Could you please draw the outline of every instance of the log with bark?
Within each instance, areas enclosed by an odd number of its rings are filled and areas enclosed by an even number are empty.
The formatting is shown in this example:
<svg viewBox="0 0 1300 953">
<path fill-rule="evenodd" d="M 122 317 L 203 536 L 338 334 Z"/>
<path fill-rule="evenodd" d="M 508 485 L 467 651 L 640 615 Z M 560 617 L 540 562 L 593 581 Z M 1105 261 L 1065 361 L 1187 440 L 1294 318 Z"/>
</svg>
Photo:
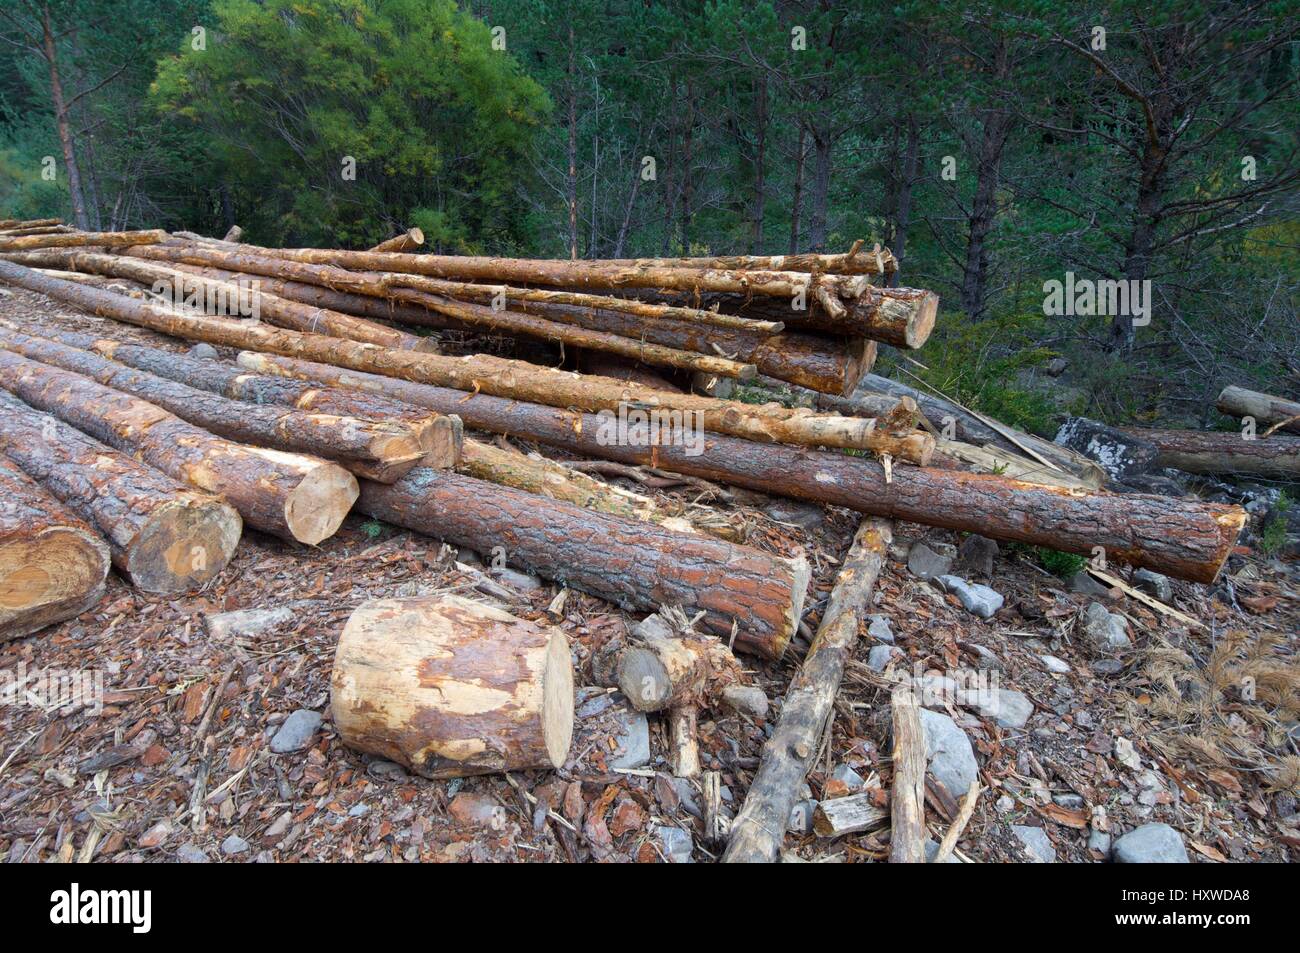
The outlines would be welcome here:
<svg viewBox="0 0 1300 953">
<path fill-rule="evenodd" d="M 617 412 L 699 421 L 705 429 L 764 441 L 869 449 L 903 460 L 925 463 L 933 451 L 933 437 L 922 433 L 904 436 L 876 433 L 873 420 L 823 415 L 772 405 L 757 406 L 684 394 L 668 394 L 619 381 L 589 377 L 489 355 L 471 355 L 459 358 L 391 350 L 341 339 L 213 317 L 201 317 L 152 305 L 96 288 L 50 279 L 12 262 L 0 261 L 0 278 L 103 315 L 182 338 L 308 359 L 425 383 L 560 406 L 610 412 L 604 422 L 606 430 L 618 427 Z"/>
<path fill-rule="evenodd" d="M 151 593 L 175 593 L 201 586 L 221 572 L 232 557 L 241 535 L 242 521 L 236 510 L 221 498 L 189 488 L 47 414 L 35 410 L 7 394 L 0 394 L 0 449 L 42 487 L 91 524 L 110 544 L 114 566 L 137 588 Z"/>
<path fill-rule="evenodd" d="M 464 429 L 458 417 L 442 415 L 412 405 L 343 388 L 317 386 L 279 376 L 250 374 L 228 362 L 191 357 L 148 346 L 132 344 L 74 331 L 44 328 L 42 338 L 73 348 L 93 352 L 101 357 L 174 382 L 252 404 L 287 407 L 308 413 L 371 422 L 398 422 L 409 429 L 422 455 L 404 463 L 441 468 L 456 466 L 460 460 Z M 13 326 L 0 321 L 0 337 Z M 84 374 L 78 366 L 67 368 Z"/>
<path fill-rule="evenodd" d="M 720 700 L 724 689 L 740 680 L 740 668 L 730 650 L 716 639 L 698 635 L 691 631 L 676 633 L 657 615 L 653 615 L 634 628 L 635 642 L 623 650 L 618 660 L 616 672 L 617 684 L 631 705 L 639 711 L 656 712 L 686 706 L 693 708 L 712 707 Z"/>
<path fill-rule="evenodd" d="M 1214 432 L 1168 429 L 1119 428 L 1125 433 L 1154 444 L 1159 452 L 1154 465 L 1200 474 L 1237 474 L 1285 480 L 1293 480 L 1300 476 L 1300 436 L 1277 434 L 1265 437 L 1248 438 L 1241 432 Z"/>
<path fill-rule="evenodd" d="M 0 253 L 16 252 L 37 249 L 94 246 L 122 246 L 145 245 L 164 242 L 171 239 L 167 232 L 159 230 L 120 232 L 86 232 L 56 233 L 10 237 L 0 236 Z"/>
<path fill-rule="evenodd" d="M 519 618 L 499 609 L 452 595 L 370 600 L 354 610 L 339 638 L 331 678 L 331 717 L 342 741 L 354 749 L 399 763 L 424 777 L 439 779 L 540 768 L 560 768 L 566 761 L 572 737 L 574 706 L 573 674 L 568 642 L 561 631 Z"/>
<path fill-rule="evenodd" d="M 897 269 L 897 263 L 891 251 L 877 246 L 870 250 L 863 250 L 863 242 L 857 241 L 849 253 L 829 254 L 797 254 L 766 256 L 730 256 L 629 259 L 600 259 L 595 262 L 605 266 L 739 270 L 755 270 L 809 272 L 832 274 L 887 274 Z"/>
<path fill-rule="evenodd" d="M 26 636 L 46 626 L 78 615 L 98 602 L 103 593 L 110 562 L 110 548 L 87 523 L 29 478 L 16 464 L 0 454 L 0 642 Z"/>
<path fill-rule="evenodd" d="M 508 562 L 634 611 L 652 611 L 668 603 L 705 612 L 704 626 L 728 638 L 737 625 L 736 647 L 770 658 L 780 658 L 798 625 L 810 571 L 803 556 L 788 559 L 702 535 L 683 533 L 662 526 L 601 513 L 447 471 L 418 468 L 390 486 L 364 480 L 358 509 L 367 515 L 482 552 L 501 546 Z"/>
<path fill-rule="evenodd" d="M 8 219 L 0 220 L 0 228 L 46 227 L 63 225 L 63 221 L 59 218 L 47 218 L 43 219 L 22 220 L 18 219 Z"/>
<path fill-rule="evenodd" d="M 372 252 L 408 252 L 423 246 L 425 237 L 421 229 L 414 227 L 381 243 L 368 250 Z"/>
<path fill-rule="evenodd" d="M 764 746 L 759 768 L 732 827 L 723 862 L 734 863 L 775 862 L 779 857 L 791 812 L 802 784 L 820 748 L 820 739 L 830 715 L 848 658 L 857 639 L 859 623 L 868 608 L 892 538 L 892 525 L 886 520 L 867 519 L 862 522 L 837 577 L 810 650 L 791 683 L 775 730 Z"/>
<path fill-rule="evenodd" d="M 150 403 L 99 384 L 86 377 L 28 359 L 10 351 L 0 350 L 0 386 L 35 408 L 51 413 L 79 430 L 191 486 L 223 497 L 239 511 L 246 524 L 292 541 L 315 544 L 331 536 L 342 522 L 359 492 L 355 477 L 340 467 L 323 459 L 240 444 L 215 436 Z"/>
<path fill-rule="evenodd" d="M 1291 400 L 1231 385 L 1222 389 L 1215 406 L 1223 413 L 1236 418 L 1253 417 L 1257 423 L 1257 430 L 1262 431 L 1280 424 L 1278 429 L 1300 434 L 1300 401 Z"/>
<path fill-rule="evenodd" d="M 910 687 L 898 687 L 891 694 L 893 785 L 891 795 L 891 820 L 890 863 L 924 863 L 926 834 L 924 817 L 925 777 L 927 768 L 926 741 L 920 718 L 918 701 Z"/>
<path fill-rule="evenodd" d="M 247 351 L 239 356 L 240 365 L 260 373 L 281 373 L 379 393 L 445 413 L 454 411 L 472 428 L 527 438 L 584 456 L 640 464 L 766 493 L 849 508 L 864 513 L 1087 555 L 1104 546 L 1109 561 L 1143 567 L 1188 580 L 1209 583 L 1216 578 L 1246 523 L 1247 513 L 1240 507 L 1143 494 L 1114 494 L 1037 485 L 997 476 L 921 467 L 895 467 L 887 478 L 882 465 L 865 459 L 824 451 L 765 445 L 711 434 L 697 456 L 667 444 L 654 448 L 608 444 L 596 439 L 601 421 L 596 416 L 478 394 L 467 398 L 458 391 Z"/>
<path fill-rule="evenodd" d="M 133 368 L 93 352 L 14 330 L 7 322 L 0 322 L 0 347 L 89 378 L 115 390 L 138 397 L 208 431 L 231 440 L 291 452 L 316 453 L 370 479 L 391 482 L 420 463 L 426 452 L 420 431 L 403 421 L 371 421 L 347 416 L 244 403 Z"/>
</svg>

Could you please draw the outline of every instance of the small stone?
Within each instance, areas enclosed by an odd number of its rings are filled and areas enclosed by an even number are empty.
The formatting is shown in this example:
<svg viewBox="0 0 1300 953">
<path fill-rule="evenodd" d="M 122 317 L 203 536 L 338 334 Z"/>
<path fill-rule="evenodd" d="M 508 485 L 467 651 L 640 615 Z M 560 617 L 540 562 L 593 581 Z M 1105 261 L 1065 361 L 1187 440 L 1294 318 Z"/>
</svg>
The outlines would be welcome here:
<svg viewBox="0 0 1300 953">
<path fill-rule="evenodd" d="M 308 709 L 298 709 L 286 718 L 270 742 L 270 750 L 274 753 L 281 754 L 294 752 L 306 748 L 310 743 L 322 721 L 321 713 Z"/>
<path fill-rule="evenodd" d="M 1071 668 L 1069 664 L 1057 657 L 1049 655 L 1042 655 L 1040 660 L 1048 671 L 1057 674 L 1066 674 L 1070 672 Z"/>
<path fill-rule="evenodd" d="M 723 689 L 721 696 L 723 702 L 735 710 L 756 720 L 760 720 L 766 718 L 769 708 L 769 701 L 767 695 L 762 689 L 755 686 L 730 685 Z"/>
<path fill-rule="evenodd" d="M 1084 808 L 1086 802 L 1084 797 L 1076 793 L 1062 793 L 1053 795 L 1052 799 L 1055 804 L 1062 807 L 1075 810 Z"/>
<path fill-rule="evenodd" d="M 189 349 L 187 353 L 188 357 L 207 360 L 214 360 L 218 358 L 219 354 L 215 347 L 209 344 L 201 342 L 196 344 Z"/>
<path fill-rule="evenodd" d="M 907 564 L 910 572 L 925 582 L 948 573 L 954 562 L 954 556 L 948 556 L 937 553 L 930 545 L 920 542 L 916 542 L 909 551 Z"/>
<path fill-rule="evenodd" d="M 1175 829 L 1164 823 L 1148 823 L 1122 836 L 1114 843 L 1114 860 L 1119 863 L 1190 863 L 1182 837 Z"/>
<path fill-rule="evenodd" d="M 666 861 L 670 863 L 692 863 L 693 839 L 690 833 L 681 829 L 664 825 L 654 825 L 651 829 L 658 840 Z"/>
<path fill-rule="evenodd" d="M 1021 842 L 1030 858 L 1031 862 L 1038 863 L 1054 863 L 1056 858 L 1056 850 L 1047 834 L 1042 828 L 1038 827 L 1019 825 L 1012 825 L 1011 830 Z"/>
<path fill-rule="evenodd" d="M 173 833 L 173 826 L 169 821 L 163 820 L 154 825 L 140 837 L 137 843 L 140 848 L 151 849 L 158 847 Z"/>
<path fill-rule="evenodd" d="M 1123 671 L 1124 667 L 1124 663 L 1119 660 L 1098 660 L 1089 664 L 1090 670 L 1097 675 L 1108 676 L 1116 675 Z"/>
<path fill-rule="evenodd" d="M 840 764 L 832 771 L 831 780 L 843 785 L 847 793 L 855 793 L 861 790 L 865 782 L 863 778 L 851 766 L 844 764 Z"/>
<path fill-rule="evenodd" d="M 1034 712 L 1034 705 L 1022 692 L 1005 689 L 996 689 L 991 693 L 980 691 L 975 692 L 977 703 L 974 707 L 985 717 L 991 717 L 1001 727 L 1007 729 L 1018 729 L 1025 725 Z"/>
<path fill-rule="evenodd" d="M 997 799 L 995 806 L 999 813 L 1008 813 L 1015 808 L 1015 802 L 1013 798 L 1004 794 Z"/>
<path fill-rule="evenodd" d="M 1088 605 L 1083 618 L 1082 633 L 1086 641 L 1098 652 L 1111 653 L 1131 648 L 1131 643 L 1123 617 L 1110 612 L 1099 603 L 1093 602 Z"/>
<path fill-rule="evenodd" d="M 895 647 L 887 644 L 872 647 L 868 654 L 867 664 L 870 669 L 877 672 L 883 672 L 893 657 L 899 651 Z"/>
<path fill-rule="evenodd" d="M 648 721 L 644 713 L 631 710 L 619 711 L 621 727 L 616 737 L 619 752 L 611 757 L 608 763 L 611 768 L 620 769 L 629 769 L 642 767 L 650 761 L 651 754 Z"/>
<path fill-rule="evenodd" d="M 1167 603 L 1171 601 L 1173 597 L 1172 583 L 1166 576 L 1140 567 L 1134 574 L 1133 583 L 1135 588 L 1148 594 L 1160 601 Z"/>
<path fill-rule="evenodd" d="M 1142 765 L 1141 760 L 1132 742 L 1128 739 L 1121 736 L 1114 740 L 1114 753 L 1117 760 L 1123 765 L 1134 771 L 1139 771 Z"/>
<path fill-rule="evenodd" d="M 984 619 L 991 618 L 1003 605 L 1004 597 L 988 586 L 971 583 L 955 575 L 941 575 L 933 580 L 945 591 L 956 595 L 962 606 L 968 611 Z"/>
<path fill-rule="evenodd" d="M 926 863 L 933 863 L 934 859 L 937 855 L 940 847 L 939 843 L 932 838 L 927 838 L 924 846 Z M 948 857 L 942 862 L 952 864 L 958 864 L 962 862 L 952 853 L 949 853 Z"/>
<path fill-rule="evenodd" d="M 880 642 L 892 644 L 896 641 L 889 618 L 882 614 L 874 614 L 869 617 L 868 635 Z"/>
<path fill-rule="evenodd" d="M 1107 832 L 1096 829 L 1092 829 L 1089 834 L 1087 845 L 1088 849 L 1096 851 L 1105 856 L 1110 854 L 1112 840 L 1111 835 Z"/>
<path fill-rule="evenodd" d="M 461 792 L 452 799 L 448 806 L 448 813 L 461 824 L 468 827 L 487 827 L 498 830 L 503 826 L 506 815 L 505 810 L 494 798 L 487 794 L 476 792 Z"/>
<path fill-rule="evenodd" d="M 998 544 L 993 540 L 977 534 L 970 534 L 964 539 L 959 548 L 955 568 L 974 578 L 992 579 L 994 571 L 994 562 L 999 553 Z"/>
<path fill-rule="evenodd" d="M 948 715 L 922 708 L 919 712 L 926 741 L 928 771 L 956 799 L 962 798 L 978 775 L 978 766 L 968 737 Z"/>
<path fill-rule="evenodd" d="M 247 851 L 250 846 L 247 841 L 235 834 L 231 834 L 221 843 L 221 852 L 227 856 L 233 856 Z"/>
<path fill-rule="evenodd" d="M 492 576 L 498 581 L 520 592 L 529 592 L 542 588 L 542 583 L 537 577 L 530 574 L 519 572 L 508 567 L 503 567 L 492 571 Z"/>
<path fill-rule="evenodd" d="M 203 850 L 192 844 L 185 844 L 178 849 L 176 855 L 177 861 L 183 863 L 211 863 L 210 859 Z"/>
<path fill-rule="evenodd" d="M 1088 571 L 1082 570 L 1069 576 L 1065 581 L 1068 591 L 1081 594 L 1096 598 L 1111 598 L 1111 590 L 1093 577 Z"/>
<path fill-rule="evenodd" d="M 791 833 L 805 835 L 813 833 L 813 820 L 818 801 L 809 799 L 797 801 L 792 807 L 787 829 Z"/>
</svg>

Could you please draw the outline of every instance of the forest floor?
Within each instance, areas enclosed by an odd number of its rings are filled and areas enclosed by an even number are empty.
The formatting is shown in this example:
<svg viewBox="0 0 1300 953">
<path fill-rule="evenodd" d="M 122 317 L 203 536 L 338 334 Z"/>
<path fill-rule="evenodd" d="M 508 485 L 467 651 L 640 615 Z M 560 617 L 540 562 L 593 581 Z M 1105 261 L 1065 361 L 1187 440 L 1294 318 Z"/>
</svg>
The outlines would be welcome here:
<svg viewBox="0 0 1300 953">
<path fill-rule="evenodd" d="M 506 573 L 496 581 L 514 590 L 510 611 L 564 629 L 577 661 L 578 717 L 570 758 L 561 770 L 432 782 L 343 747 L 329 721 L 329 679 L 335 641 L 351 610 L 369 598 L 453 591 L 473 594 L 483 578 L 455 567 L 474 558 L 427 537 L 353 517 L 337 535 L 316 549 L 298 548 L 249 530 L 229 567 L 203 591 L 176 599 L 147 597 L 111 576 L 107 594 L 90 613 L 0 647 L 0 677 L 88 671 L 103 682 L 102 704 L 45 707 L 39 692 L 0 708 L 0 859 L 16 862 L 86 859 L 114 862 L 177 860 L 246 861 L 711 861 L 721 848 L 703 839 L 700 789 L 667 773 L 664 725 L 653 715 L 648 723 L 649 763 L 619 770 L 640 724 L 613 690 L 592 685 L 592 653 L 637 620 L 605 602 L 572 592 L 558 621 L 547 613 L 557 587 Z M 1010 729 L 961 706 L 939 703 L 972 741 L 984 790 L 958 846 L 959 859 L 972 862 L 1029 861 L 1018 826 L 1042 828 L 1058 862 L 1102 861 L 1088 846 L 1092 825 L 1115 836 L 1154 820 L 1179 831 L 1193 862 L 1293 860 L 1300 851 L 1300 820 L 1286 755 L 1297 755 L 1295 656 L 1300 625 L 1300 564 L 1241 551 L 1215 588 L 1174 582 L 1172 605 L 1209 628 L 1193 628 L 1125 596 L 1077 594 L 1016 551 L 998 553 L 988 580 L 1006 602 L 987 622 L 907 570 L 910 543 L 957 544 L 951 533 L 900 523 L 870 611 L 887 617 L 899 653 L 883 673 L 868 665 L 867 623 L 840 692 L 827 742 L 808 781 L 810 801 L 863 787 L 885 807 L 890 784 L 888 688 L 898 673 L 976 671 L 1033 702 L 1024 727 Z M 737 508 L 750 527 L 749 544 L 787 555 L 803 548 L 815 570 L 805 621 L 813 632 L 858 518 L 848 511 L 776 502 Z M 735 813 L 755 770 L 770 722 L 720 710 L 699 719 L 703 768 L 721 772 L 724 810 Z M 0 315 L 37 334 L 44 323 L 100 331 L 181 350 L 177 342 L 93 317 L 25 292 L 0 293 Z M 851 862 L 885 859 L 886 829 L 830 839 L 794 832 L 785 839 L 788 859 Z M 292 619 L 254 636 L 214 640 L 203 623 L 214 612 L 292 606 Z M 1081 635 L 1085 610 L 1095 600 L 1125 618 L 1133 649 L 1100 657 Z M 299 750 L 276 755 L 269 744 L 291 713 L 304 709 L 324 717 Z M 777 710 L 800 653 L 774 665 L 744 659 Z M 942 838 L 954 805 L 938 793 L 928 814 L 932 836 Z M 1243 689 L 1243 672 L 1259 678 L 1258 697 Z M 1050 672 L 1042 656 L 1057 658 L 1069 671 Z"/>
</svg>

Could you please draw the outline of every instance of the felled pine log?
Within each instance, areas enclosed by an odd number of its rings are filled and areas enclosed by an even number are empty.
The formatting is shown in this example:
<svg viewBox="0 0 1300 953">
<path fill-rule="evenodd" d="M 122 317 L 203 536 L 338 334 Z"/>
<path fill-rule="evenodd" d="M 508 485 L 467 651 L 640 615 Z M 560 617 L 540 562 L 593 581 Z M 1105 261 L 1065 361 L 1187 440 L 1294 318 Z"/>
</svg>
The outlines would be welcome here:
<svg viewBox="0 0 1300 953">
<path fill-rule="evenodd" d="M 1238 474 L 1287 480 L 1300 477 L 1300 436 L 1276 434 L 1251 439 L 1239 432 L 1215 432 L 1167 429 L 1120 428 L 1123 432 L 1154 444 L 1159 452 L 1154 466 L 1172 468 L 1199 474 Z"/>
<path fill-rule="evenodd" d="M 156 306 L 104 290 L 52 279 L 10 262 L 0 260 L 0 278 L 106 316 L 183 338 L 307 359 L 467 391 L 592 411 L 653 411 L 657 414 L 697 415 L 704 429 L 761 441 L 869 449 L 903 460 L 925 463 L 933 451 L 933 437 L 920 432 L 906 437 L 875 433 L 874 421 L 813 413 L 771 405 L 758 406 L 686 394 L 671 394 L 603 378 L 595 378 L 482 354 L 458 358 L 385 349 L 326 336 L 273 328 L 216 317 L 200 317 Z"/>
<path fill-rule="evenodd" d="M 64 250 L 50 250 L 10 256 L 9 260 L 21 264 L 96 274 L 131 280 L 157 291 L 164 289 L 173 305 L 198 312 L 262 319 L 273 325 L 295 330 L 320 332 L 334 336 L 393 348 L 422 351 L 433 347 L 428 339 L 351 315 L 282 298 L 261 287 L 261 281 L 243 276 L 227 279 L 198 275 L 135 257 Z"/>
<path fill-rule="evenodd" d="M 54 340 L 23 334 L 6 323 L 0 326 L 0 346 L 24 356 L 84 376 L 113 389 L 140 398 L 214 434 L 244 443 L 293 452 L 316 453 L 370 479 L 390 482 L 420 463 L 426 452 L 419 432 L 404 421 L 373 421 L 344 416 L 245 403 L 184 385 Z"/>
<path fill-rule="evenodd" d="M 109 547 L 88 524 L 24 474 L 14 463 L 0 454 L 0 580 L 0 642 L 28 635 L 46 626 L 77 615 L 94 605 L 103 593 L 110 562 Z"/>
<path fill-rule="evenodd" d="M 411 251 L 424 245 L 425 237 L 421 229 L 414 227 L 402 233 L 380 243 L 369 250 L 373 252 L 402 252 Z"/>
<path fill-rule="evenodd" d="M 738 625 L 736 647 L 770 658 L 780 658 L 798 625 L 810 574 L 806 559 L 772 556 L 749 547 L 598 512 L 447 471 L 418 468 L 390 486 L 363 480 L 358 509 L 367 515 L 482 552 L 501 546 L 510 563 L 632 610 L 650 611 L 669 603 L 705 611 L 704 626 L 727 638 Z"/>
<path fill-rule="evenodd" d="M 354 610 L 339 638 L 331 678 L 331 715 L 335 728 L 346 745 L 403 765 L 426 778 L 445 778 L 562 766 L 568 756 L 574 720 L 573 670 L 567 640 L 561 631 L 519 618 L 499 609 L 452 595 L 370 601 Z"/>
<path fill-rule="evenodd" d="M 8 219 L 0 220 L 0 228 L 8 229 L 13 228 L 35 227 L 58 226 L 64 224 L 60 218 L 47 218 L 30 220 Z"/>
<path fill-rule="evenodd" d="M 721 699 L 725 688 L 740 681 L 740 668 L 732 652 L 719 640 L 690 632 L 674 633 L 656 614 L 633 629 L 637 642 L 625 648 L 618 659 L 616 675 L 618 686 L 631 705 L 639 711 L 656 712 L 686 706 L 694 708 L 711 707 Z"/>
<path fill-rule="evenodd" d="M 598 437 L 601 421 L 597 416 L 479 394 L 467 397 L 462 392 L 270 355 L 245 352 L 239 355 L 240 365 L 260 373 L 278 373 L 368 390 L 435 410 L 458 413 L 470 428 L 520 436 L 585 456 L 651 466 L 765 493 L 845 507 L 863 513 L 1089 555 L 1102 546 L 1109 561 L 1144 567 L 1179 578 L 1208 583 L 1215 579 L 1234 546 L 1247 518 L 1243 508 L 1154 495 L 1095 492 L 1038 485 L 997 476 L 925 467 L 895 467 L 887 477 L 883 466 L 867 459 L 829 452 L 762 444 L 711 434 L 697 455 L 669 440 L 656 447 L 602 442 Z"/>
<path fill-rule="evenodd" d="M 1239 418 L 1249 416 L 1256 419 L 1257 431 L 1261 432 L 1278 424 L 1282 425 L 1277 429 L 1300 434 L 1300 402 L 1229 385 L 1220 392 L 1215 406 L 1224 414 Z"/>
<path fill-rule="evenodd" d="M 828 254 L 811 253 L 768 256 L 730 256 L 595 260 L 600 265 L 624 267 L 719 269 L 724 270 L 756 270 L 810 272 L 832 274 L 887 274 L 897 269 L 897 263 L 891 251 L 877 246 L 870 250 L 863 250 L 863 241 L 857 241 L 848 253 Z"/>
<path fill-rule="evenodd" d="M 9 237 L 0 236 L 0 252 L 15 252 L 37 249 L 88 246 L 119 246 L 144 245 L 163 242 L 170 238 L 167 232 L 160 230 L 112 232 L 84 232 L 56 233 Z"/>
<path fill-rule="evenodd" d="M 460 419 L 389 399 L 340 388 L 314 385 L 276 376 L 250 374 L 229 362 L 196 358 L 148 346 L 132 344 L 75 331 L 43 327 L 43 338 L 75 349 L 89 351 L 104 358 L 168 380 L 239 401 L 271 407 L 281 406 L 312 414 L 367 422 L 398 423 L 408 428 L 420 454 L 406 457 L 395 444 L 393 462 L 408 469 L 416 465 L 444 468 L 458 465 L 463 441 L 463 428 Z M 0 339 L 9 326 L 0 320 Z M 313 448 L 328 456 L 323 446 Z M 364 476 L 375 471 L 356 470 Z M 66 368 L 84 373 L 79 367 Z"/>
<path fill-rule="evenodd" d="M 770 863 L 778 860 L 791 813 L 800 788 L 818 752 L 821 734 L 830 715 L 848 658 L 857 640 L 859 624 L 870 602 L 892 538 L 892 525 L 883 519 L 865 519 L 861 523 L 835 581 L 820 624 L 809 651 L 789 687 L 776 727 L 763 749 L 761 760 L 744 802 L 731 827 L 723 863 Z"/>
<path fill-rule="evenodd" d="M 893 783 L 891 793 L 891 820 L 890 863 L 924 863 L 926 834 L 924 815 L 925 803 L 925 777 L 927 768 L 926 741 L 920 717 L 920 705 L 911 688 L 900 686 L 891 693 L 892 747 Z"/>
<path fill-rule="evenodd" d="M 201 586 L 222 571 L 234 554 L 242 532 L 242 520 L 237 511 L 220 497 L 193 490 L 45 413 L 39 412 L 10 396 L 0 392 L 0 449 L 31 478 L 96 528 L 109 543 L 115 568 L 137 588 L 152 593 L 175 593 Z"/>
<path fill-rule="evenodd" d="M 339 466 L 319 458 L 254 447 L 222 439 L 150 403 L 102 385 L 86 377 L 28 359 L 10 351 L 0 350 L 0 386 L 35 408 L 51 413 L 79 430 L 191 486 L 221 496 L 233 504 L 248 525 L 290 540 L 314 545 L 335 534 L 359 493 L 356 478 Z"/>
</svg>

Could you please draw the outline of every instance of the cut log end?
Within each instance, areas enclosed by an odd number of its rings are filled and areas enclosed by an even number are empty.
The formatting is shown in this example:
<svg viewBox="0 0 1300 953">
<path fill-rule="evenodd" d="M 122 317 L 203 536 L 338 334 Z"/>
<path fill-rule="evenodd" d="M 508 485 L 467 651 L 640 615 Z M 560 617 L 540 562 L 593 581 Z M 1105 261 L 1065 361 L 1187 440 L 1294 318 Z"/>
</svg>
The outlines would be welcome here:
<svg viewBox="0 0 1300 953">
<path fill-rule="evenodd" d="M 77 527 L 52 527 L 30 539 L 12 538 L 0 543 L 0 641 L 24 636 L 46 625 L 75 615 L 94 604 L 102 593 L 110 557 L 108 547 L 97 536 Z"/>
<path fill-rule="evenodd" d="M 194 499 L 174 501 L 153 511 L 147 524 L 126 550 L 124 569 L 134 586 L 146 592 L 167 593 L 186 591 L 204 584 L 218 574 L 232 558 L 242 532 L 242 519 L 234 508 L 219 499 Z"/>
<path fill-rule="evenodd" d="M 905 333 L 905 343 L 908 348 L 917 349 L 924 345 L 933 331 L 937 317 L 939 300 L 938 295 L 927 291 L 916 304 L 914 315 L 907 325 Z"/>
<path fill-rule="evenodd" d="M 551 767 L 560 769 L 566 760 L 572 739 L 574 724 L 574 687 L 573 668 L 566 637 L 558 630 L 552 630 L 546 651 L 546 667 L 542 679 L 543 702 L 542 709 L 542 728 L 544 744 Z"/>
<path fill-rule="evenodd" d="M 323 464 L 310 470 L 288 496 L 284 505 L 284 521 L 296 541 L 310 545 L 316 545 L 332 536 L 341 524 L 359 495 L 360 487 L 355 476 L 339 466 Z"/>
</svg>

